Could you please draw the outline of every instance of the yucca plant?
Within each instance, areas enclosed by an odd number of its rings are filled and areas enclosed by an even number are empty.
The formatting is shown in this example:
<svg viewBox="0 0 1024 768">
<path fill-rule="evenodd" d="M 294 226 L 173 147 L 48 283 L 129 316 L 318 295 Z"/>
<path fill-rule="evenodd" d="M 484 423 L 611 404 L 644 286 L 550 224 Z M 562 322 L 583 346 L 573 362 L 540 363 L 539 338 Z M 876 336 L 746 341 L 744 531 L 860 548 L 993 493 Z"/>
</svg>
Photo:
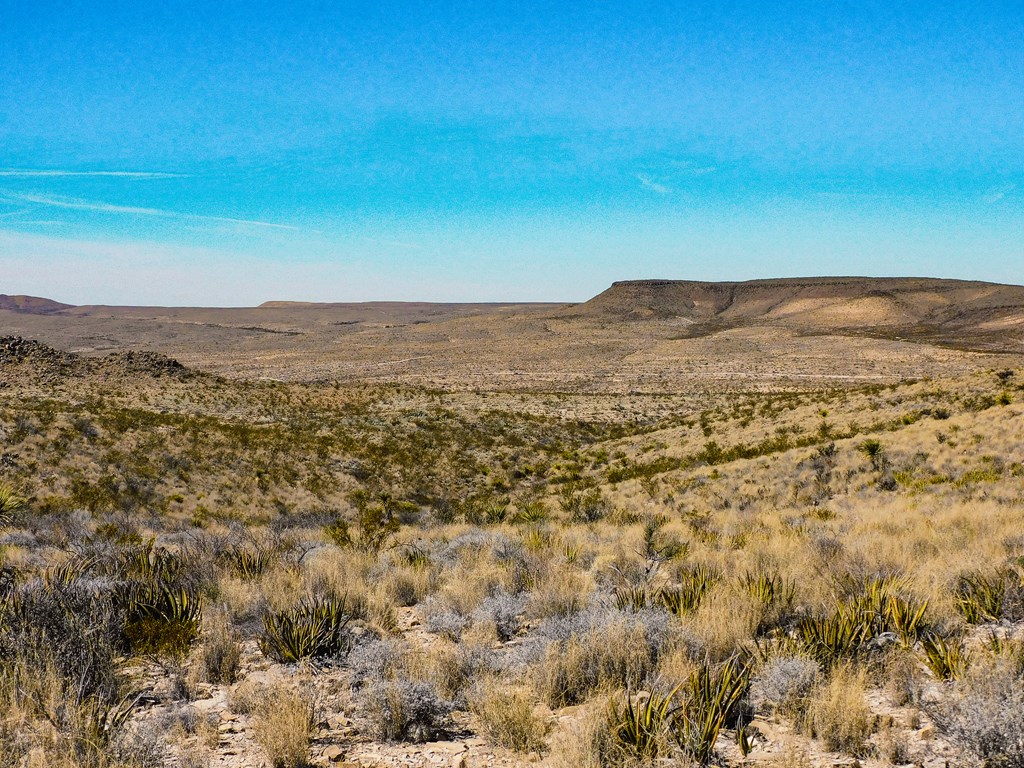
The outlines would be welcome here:
<svg viewBox="0 0 1024 768">
<path fill-rule="evenodd" d="M 705 566 L 699 566 L 683 571 L 678 585 L 674 587 L 665 587 L 659 590 L 658 596 L 660 601 L 670 613 L 679 616 L 694 612 L 698 609 L 708 591 L 719 580 L 719 574 L 712 569 Z"/>
<path fill-rule="evenodd" d="M 548 509 L 542 501 L 538 500 L 520 503 L 517 510 L 511 517 L 511 521 L 515 523 L 521 523 L 534 524 L 542 522 L 548 518 Z"/>
<path fill-rule="evenodd" d="M 684 689 L 685 701 L 674 711 L 669 727 L 670 734 L 683 752 L 691 759 L 700 765 L 708 765 L 713 755 L 715 743 L 722 728 L 734 720 L 740 702 L 750 687 L 751 669 L 749 662 L 734 656 L 721 665 L 714 667 L 706 663 L 692 673 Z"/>
<path fill-rule="evenodd" d="M 786 582 L 779 574 L 755 573 L 747 571 L 740 579 L 741 584 L 751 596 L 755 598 L 766 608 L 778 607 L 783 608 L 791 608 L 796 596 L 796 588 L 794 584 Z"/>
<path fill-rule="evenodd" d="M 0 483 L 0 526 L 5 526 L 9 524 L 16 513 L 23 509 L 27 500 L 16 492 L 11 486 L 5 483 Z"/>
<path fill-rule="evenodd" d="M 580 556 L 582 553 L 582 547 L 577 545 L 565 544 L 562 549 L 562 553 L 568 564 L 574 564 L 578 561 Z"/>
<path fill-rule="evenodd" d="M 47 585 L 61 584 L 67 585 L 77 581 L 87 574 L 98 562 L 98 558 L 72 557 L 62 563 L 47 570 L 44 575 L 44 580 Z"/>
<path fill-rule="evenodd" d="M 397 551 L 395 557 L 399 563 L 417 568 L 427 567 L 432 563 L 429 554 L 421 548 L 413 544 L 403 544 Z"/>
<path fill-rule="evenodd" d="M 645 585 L 632 585 L 618 588 L 614 592 L 615 606 L 621 611 L 639 612 L 650 606 L 651 602 L 651 596 L 648 589 Z"/>
<path fill-rule="evenodd" d="M 874 636 L 887 631 L 897 633 L 905 645 L 913 645 L 926 630 L 925 615 L 928 603 L 918 603 L 906 595 L 906 585 L 903 579 L 891 576 L 871 579 L 865 582 L 862 594 L 848 603 L 861 613 L 863 621 L 870 622 Z"/>
<path fill-rule="evenodd" d="M 271 551 L 260 548 L 250 549 L 242 547 L 236 547 L 225 552 L 220 559 L 227 564 L 244 580 L 253 580 L 260 577 L 269 567 L 273 563 L 274 556 Z"/>
<path fill-rule="evenodd" d="M 925 617 L 928 605 L 928 601 L 916 604 L 907 599 L 896 595 L 888 596 L 884 609 L 886 623 L 898 634 L 902 642 L 907 646 L 911 646 L 927 632 L 928 626 Z"/>
<path fill-rule="evenodd" d="M 182 587 L 173 588 L 165 585 L 138 585 L 129 590 L 125 603 L 126 610 L 125 635 L 130 651 L 136 654 L 182 656 L 199 635 L 202 623 L 202 601 Z"/>
<path fill-rule="evenodd" d="M 870 438 L 863 441 L 858 447 L 860 451 L 868 458 L 874 470 L 879 471 L 885 453 L 884 448 L 879 440 Z"/>
<path fill-rule="evenodd" d="M 154 538 L 150 538 L 145 544 L 122 547 L 113 560 L 107 567 L 111 575 L 117 577 L 126 577 L 150 584 L 171 586 L 180 582 L 184 574 L 184 563 L 178 555 L 164 548 L 156 548 Z"/>
<path fill-rule="evenodd" d="M 947 681 L 958 679 L 966 669 L 969 663 L 969 656 L 961 640 L 949 641 L 939 633 L 927 633 L 921 639 L 921 648 L 924 654 L 924 661 L 928 667 L 938 679 Z"/>
<path fill-rule="evenodd" d="M 548 548 L 553 543 L 553 535 L 548 531 L 538 526 L 532 526 L 523 534 L 523 540 L 526 547 L 531 550 L 536 551 L 542 550 Z"/>
<path fill-rule="evenodd" d="M 976 625 L 991 621 L 998 621 L 1002 615 L 1002 607 L 1005 590 L 1004 574 L 999 572 L 989 575 L 979 572 L 962 575 L 959 579 L 955 591 L 958 608 L 967 622 Z"/>
<path fill-rule="evenodd" d="M 748 571 L 740 579 L 740 586 L 759 602 L 763 609 L 755 631 L 756 636 L 764 635 L 773 629 L 789 622 L 792 617 L 796 595 L 795 584 L 786 581 L 777 573 L 756 573 Z"/>
<path fill-rule="evenodd" d="M 851 658 L 857 655 L 864 644 L 874 636 L 873 615 L 867 614 L 853 606 L 840 603 L 831 615 L 824 617 L 809 617 L 800 622 L 797 627 L 798 637 L 804 649 L 817 661 L 826 667 L 830 667 L 845 659 Z"/>
<path fill-rule="evenodd" d="M 635 701 L 627 692 L 621 708 L 613 697 L 609 702 L 608 725 L 616 749 L 629 758 L 642 761 L 648 761 L 656 759 L 664 754 L 667 745 L 666 734 L 666 726 L 674 710 L 673 700 L 678 688 L 666 694 L 653 692 L 644 699 Z"/>
<path fill-rule="evenodd" d="M 306 659 L 316 659 L 339 655 L 347 650 L 348 640 L 346 629 L 353 616 L 345 598 L 323 597 L 304 601 L 290 611 L 269 613 L 264 616 L 260 648 L 266 656 L 282 663 L 291 663 Z"/>
</svg>

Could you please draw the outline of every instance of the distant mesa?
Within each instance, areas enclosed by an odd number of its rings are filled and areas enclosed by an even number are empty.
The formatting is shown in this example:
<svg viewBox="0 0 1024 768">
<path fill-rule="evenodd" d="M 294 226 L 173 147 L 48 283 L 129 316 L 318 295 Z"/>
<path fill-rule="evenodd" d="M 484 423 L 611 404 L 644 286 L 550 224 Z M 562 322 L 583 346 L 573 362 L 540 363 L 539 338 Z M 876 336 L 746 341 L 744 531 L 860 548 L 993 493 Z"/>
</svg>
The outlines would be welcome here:
<svg viewBox="0 0 1024 768">
<path fill-rule="evenodd" d="M 6 310 L 26 314 L 38 314 L 42 315 L 58 313 L 64 310 L 73 308 L 73 305 L 65 304 L 45 298 L 22 295 L 12 295 L 0 294 L 0 310 Z"/>
<path fill-rule="evenodd" d="M 732 282 L 710 282 L 663 280 L 640 280 L 615 282 L 610 288 L 586 302 L 563 310 L 564 315 L 608 321 L 678 320 L 695 327 L 724 327 L 756 324 L 785 326 L 820 332 L 843 331 L 895 334 L 952 342 L 966 342 L 988 348 L 1019 348 L 1024 339 L 1024 286 L 930 278 L 813 277 Z"/>
</svg>

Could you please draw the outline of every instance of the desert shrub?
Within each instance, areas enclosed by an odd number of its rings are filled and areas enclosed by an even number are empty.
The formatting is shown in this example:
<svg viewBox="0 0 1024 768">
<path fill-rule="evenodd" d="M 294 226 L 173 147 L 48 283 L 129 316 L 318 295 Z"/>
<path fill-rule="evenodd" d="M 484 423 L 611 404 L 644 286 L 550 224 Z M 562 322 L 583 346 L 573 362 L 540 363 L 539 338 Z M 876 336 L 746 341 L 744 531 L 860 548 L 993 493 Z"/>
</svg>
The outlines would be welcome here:
<svg viewBox="0 0 1024 768">
<path fill-rule="evenodd" d="M 683 629 L 689 633 L 696 642 L 699 656 L 715 661 L 723 661 L 746 648 L 756 633 L 757 626 L 763 614 L 763 607 L 752 596 L 729 585 L 714 591 L 708 599 L 703 600 L 697 611 L 682 620 Z"/>
<path fill-rule="evenodd" d="M 412 681 L 400 677 L 395 679 L 376 681 L 362 691 L 362 712 L 370 727 L 371 732 L 378 738 L 389 742 L 400 741 L 423 742 L 432 739 L 447 728 L 453 705 L 438 694 L 434 686 L 426 682 Z"/>
<path fill-rule="evenodd" d="M 439 635 L 454 641 L 459 640 L 463 632 L 471 624 L 471 617 L 455 610 L 439 599 L 431 598 L 426 601 L 422 607 L 422 611 L 424 618 L 424 629 L 430 633 Z"/>
<path fill-rule="evenodd" d="M 910 746 L 906 732 L 887 724 L 878 734 L 875 740 L 877 744 L 876 753 L 889 765 L 897 766 L 912 763 Z"/>
<path fill-rule="evenodd" d="M 44 648 L 20 648 L 18 657 L 5 656 L 0 664 L 0 755 L 10 761 L 5 764 L 20 765 L 26 755 L 34 754 L 39 765 L 94 766 L 103 762 L 111 745 L 117 741 L 134 708 L 135 697 L 121 693 L 119 688 L 86 692 L 77 679 L 64 668 L 62 659 L 55 658 L 51 650 Z"/>
<path fill-rule="evenodd" d="M 438 579 L 435 570 L 427 564 L 416 565 L 404 563 L 390 568 L 384 573 L 381 583 L 383 593 L 399 606 L 408 607 L 419 604 L 435 591 Z"/>
<path fill-rule="evenodd" d="M 928 704 L 926 708 L 939 730 L 962 748 L 983 761 L 985 765 L 997 768 L 1019 768 L 1024 765 L 1024 681 L 1017 670 L 1001 659 L 977 667 L 940 700 Z"/>
<path fill-rule="evenodd" d="M 557 620 L 573 616 L 586 606 L 587 596 L 593 587 L 586 577 L 577 570 L 564 567 L 553 567 L 548 569 L 534 585 L 529 597 L 526 612 L 529 617 L 536 620 Z"/>
<path fill-rule="evenodd" d="M 253 735 L 262 748 L 272 768 L 304 768 L 310 765 L 310 746 L 315 726 L 315 709 L 307 694 L 281 685 L 263 690 L 254 714 L 252 726 Z"/>
<path fill-rule="evenodd" d="M 865 699 L 866 680 L 864 672 L 848 665 L 840 665 L 834 668 L 829 679 L 816 687 L 809 700 L 804 726 L 808 735 L 821 739 L 828 750 L 844 752 L 856 756 L 865 756 L 869 750 L 867 739 L 875 729 L 875 719 Z"/>
<path fill-rule="evenodd" d="M 102 585 L 91 580 L 71 576 L 66 580 L 34 580 L 17 586 L 9 597 L 0 606 L 0 658 L 16 664 L 29 659 L 53 665 L 56 677 L 74 685 L 74 698 L 83 700 L 92 697 L 107 701 L 117 698 L 122 682 L 117 672 L 116 660 L 123 646 L 124 615 L 108 591 L 103 590 Z"/>
<path fill-rule="evenodd" d="M 208 622 L 200 651 L 200 663 L 205 680 L 212 683 L 230 684 L 235 682 L 241 657 L 240 637 L 226 612 L 222 611 L 212 617 Z"/>
<path fill-rule="evenodd" d="M 471 681 L 486 671 L 488 667 L 486 649 L 471 645 L 464 645 L 446 641 L 442 641 L 432 645 L 426 652 L 418 654 L 410 654 L 403 659 L 402 667 L 408 671 L 411 677 L 433 684 L 442 697 L 459 705 L 460 709 L 465 703 L 464 694 Z"/>
<path fill-rule="evenodd" d="M 559 495 L 559 506 L 570 522 L 575 523 L 593 523 L 603 518 L 609 512 L 609 504 L 604 498 L 599 488 L 582 488 L 579 483 L 566 483 Z"/>
<path fill-rule="evenodd" d="M 551 753 L 546 759 L 546 763 L 554 768 L 620 768 L 624 763 L 622 751 L 613 739 L 609 724 L 608 707 L 589 705 L 582 708 L 579 714 L 568 722 L 565 727 L 557 730 L 552 738 Z"/>
<path fill-rule="evenodd" d="M 342 547 L 351 547 L 366 552 L 376 553 L 389 546 L 392 542 L 401 525 L 397 515 L 399 503 L 387 494 L 382 494 L 377 503 L 371 503 L 370 497 L 364 492 L 356 492 L 351 498 L 358 512 L 353 523 L 340 517 L 324 528 L 324 532 L 330 541 Z"/>
<path fill-rule="evenodd" d="M 408 653 L 404 644 L 395 639 L 374 637 L 354 645 L 347 656 L 346 662 L 352 672 L 352 686 L 358 689 L 376 681 L 392 677 L 402 668 Z"/>
<path fill-rule="evenodd" d="M 486 680 L 477 684 L 469 695 L 469 704 L 472 711 L 479 717 L 483 734 L 491 743 L 520 753 L 541 752 L 545 749 L 546 724 L 533 713 L 533 704 L 524 691 L 511 689 L 498 681 Z"/>
<path fill-rule="evenodd" d="M 624 612 L 598 605 L 587 611 L 565 619 L 545 622 L 540 628 L 541 639 L 547 641 L 546 653 L 536 671 L 538 689 L 543 699 L 553 708 L 580 703 L 592 692 L 602 687 L 638 690 L 655 669 L 659 655 L 668 643 L 669 631 L 667 616 L 664 612 L 649 609 L 638 613 Z"/>
<path fill-rule="evenodd" d="M 511 595 L 502 591 L 484 600 L 473 615 L 474 621 L 485 621 L 493 624 L 498 639 L 504 642 L 511 640 L 519 631 L 522 625 L 522 618 L 528 600 L 525 595 Z"/>
<path fill-rule="evenodd" d="M 1002 616 L 1009 621 L 1024 621 L 1024 562 L 1019 561 L 1016 567 L 1007 568 L 1004 572 L 1004 592 L 1002 606 Z"/>
<path fill-rule="evenodd" d="M 920 706 L 925 690 L 926 676 L 921 667 L 920 659 L 913 649 L 896 649 L 885 657 L 882 672 L 885 687 L 896 706 Z"/>
<path fill-rule="evenodd" d="M 752 678 L 749 696 L 750 705 L 757 711 L 769 714 L 783 713 L 799 720 L 806 707 L 807 700 L 818 679 L 820 666 L 817 662 L 805 656 L 795 655 L 781 655 L 769 658 Z"/>
<path fill-rule="evenodd" d="M 787 748 L 782 752 L 773 757 L 769 764 L 773 768 L 814 768 L 814 764 L 806 752 L 791 746 Z"/>
<path fill-rule="evenodd" d="M 329 597 L 320 597 L 305 600 L 289 611 L 266 613 L 259 645 L 264 654 L 270 658 L 283 663 L 290 663 L 305 659 L 320 659 L 342 655 L 348 650 L 349 644 L 348 626 L 352 618 L 351 608 L 345 598 Z"/>
</svg>

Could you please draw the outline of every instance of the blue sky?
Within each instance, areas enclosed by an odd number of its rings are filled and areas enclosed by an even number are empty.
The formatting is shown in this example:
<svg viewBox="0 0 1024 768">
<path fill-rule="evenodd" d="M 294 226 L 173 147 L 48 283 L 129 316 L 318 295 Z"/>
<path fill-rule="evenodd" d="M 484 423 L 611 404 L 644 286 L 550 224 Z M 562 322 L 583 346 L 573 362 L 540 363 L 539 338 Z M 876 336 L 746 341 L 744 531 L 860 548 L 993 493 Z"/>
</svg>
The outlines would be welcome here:
<svg viewBox="0 0 1024 768">
<path fill-rule="evenodd" d="M 816 274 L 916 274 L 1024 283 L 1024 3 L 843 3 L 352 3 L 28 3 L 0 0 L 0 292 L 41 294 L 71 302 L 246 305 L 269 299 L 580 300 L 627 278 L 735 279 Z"/>
</svg>

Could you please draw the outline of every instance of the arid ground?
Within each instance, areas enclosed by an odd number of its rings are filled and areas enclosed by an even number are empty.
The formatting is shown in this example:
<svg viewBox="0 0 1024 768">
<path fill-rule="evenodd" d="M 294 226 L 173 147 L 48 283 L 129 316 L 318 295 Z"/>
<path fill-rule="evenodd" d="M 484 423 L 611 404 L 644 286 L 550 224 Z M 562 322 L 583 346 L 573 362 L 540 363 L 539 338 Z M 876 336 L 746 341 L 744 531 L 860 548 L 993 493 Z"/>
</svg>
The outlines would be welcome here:
<svg viewBox="0 0 1024 768">
<path fill-rule="evenodd" d="M 582 304 L 269 304 L 249 309 L 74 307 L 26 297 L 0 296 L 0 763 L 27 766 L 521 766 L 767 765 L 772 766 L 1024 766 L 1024 287 L 923 279 L 816 278 L 738 283 L 627 281 Z"/>
</svg>

